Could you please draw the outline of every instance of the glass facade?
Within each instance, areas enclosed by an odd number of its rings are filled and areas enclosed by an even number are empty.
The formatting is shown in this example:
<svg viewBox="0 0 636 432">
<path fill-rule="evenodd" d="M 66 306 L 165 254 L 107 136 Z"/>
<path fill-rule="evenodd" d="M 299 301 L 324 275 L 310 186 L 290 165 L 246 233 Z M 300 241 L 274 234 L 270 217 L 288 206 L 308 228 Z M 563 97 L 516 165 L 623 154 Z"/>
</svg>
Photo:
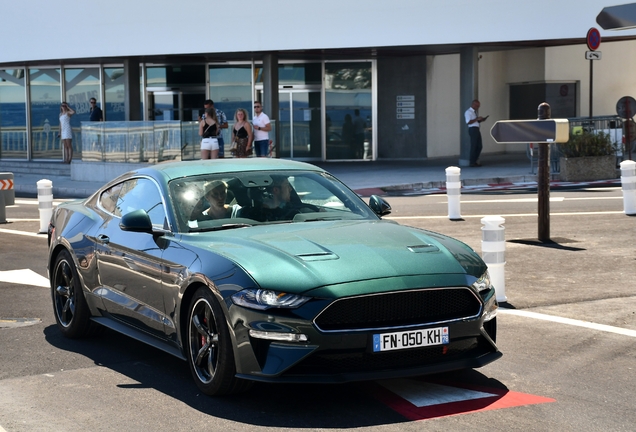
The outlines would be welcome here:
<svg viewBox="0 0 636 432">
<path fill-rule="evenodd" d="M 0 158 L 4 158 L 27 159 L 27 138 L 25 76 L 24 69 L 8 69 L 4 70 L 0 70 Z"/>
<path fill-rule="evenodd" d="M 326 158 L 331 160 L 338 159 L 372 159 L 372 131 L 371 127 L 373 114 L 372 109 L 372 64 L 368 62 L 353 62 L 349 63 L 325 63 L 326 151 Z"/>
<path fill-rule="evenodd" d="M 104 114 L 104 120 L 109 121 L 125 121 L 125 79 L 123 67 L 104 67 L 104 86 L 105 92 L 103 105 L 101 106 Z M 100 101 L 98 97 L 98 105 Z"/>
<path fill-rule="evenodd" d="M 252 113 L 252 70 L 251 65 L 236 65 L 234 66 L 210 66 L 209 71 L 209 91 L 210 99 L 214 101 L 215 108 L 224 112 L 229 122 L 231 122 L 237 109 L 241 108 L 245 109 L 248 113 Z"/>
<path fill-rule="evenodd" d="M 175 157 L 174 149 L 164 144 L 153 149 L 146 133 L 135 133 L 141 128 L 137 124 L 133 133 L 123 126 L 126 121 L 126 74 L 122 64 L 100 66 L 17 69 L 0 70 L 0 158 L 62 160 L 63 154 L 59 134 L 60 101 L 65 100 L 77 112 L 71 119 L 75 159 L 115 161 L 145 161 L 151 153 L 150 160 L 165 160 Z M 279 63 L 279 113 L 267 113 L 276 127 L 269 135 L 276 150 L 275 157 L 317 160 L 352 160 L 373 158 L 373 62 L 317 62 Z M 181 121 L 181 159 L 197 158 L 199 139 L 196 128 L 198 118 L 206 98 L 214 100 L 216 108 L 224 112 L 230 124 L 238 107 L 253 113 L 252 102 L 268 98 L 263 92 L 263 67 L 258 64 L 239 62 L 234 64 L 184 65 L 140 65 L 140 98 L 144 121 Z M 89 124 L 90 110 L 89 99 L 95 97 L 107 123 L 117 124 L 107 134 L 110 140 L 120 130 L 126 137 L 106 144 L 99 125 Z M 171 134 L 153 128 L 152 136 L 167 136 Z M 222 132 L 229 147 L 231 135 L 229 129 Z M 83 130 L 88 134 L 85 138 L 81 136 Z"/>
<path fill-rule="evenodd" d="M 32 158 L 37 159 L 63 159 L 62 147 L 59 137 L 59 121 L 62 90 L 60 68 L 53 69 L 29 69 L 31 112 L 31 140 Z M 74 133 L 79 125 L 72 117 L 71 123 Z"/>
</svg>

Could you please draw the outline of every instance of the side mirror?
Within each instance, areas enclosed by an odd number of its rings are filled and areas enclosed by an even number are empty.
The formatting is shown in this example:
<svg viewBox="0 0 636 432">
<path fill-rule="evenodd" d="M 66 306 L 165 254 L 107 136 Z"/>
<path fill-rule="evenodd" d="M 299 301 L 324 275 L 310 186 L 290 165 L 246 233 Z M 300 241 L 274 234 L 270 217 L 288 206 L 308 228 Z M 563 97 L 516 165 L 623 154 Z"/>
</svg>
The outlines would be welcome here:
<svg viewBox="0 0 636 432">
<path fill-rule="evenodd" d="M 387 202 L 382 198 L 376 195 L 371 195 L 369 202 L 369 206 L 374 213 L 381 217 L 387 215 L 391 213 L 391 207 L 388 202 Z"/>
<path fill-rule="evenodd" d="M 153 228 L 152 223 L 148 214 L 144 209 L 138 209 L 140 210 L 135 210 L 124 215 L 121 220 L 119 226 L 124 231 L 153 233 Z"/>
</svg>

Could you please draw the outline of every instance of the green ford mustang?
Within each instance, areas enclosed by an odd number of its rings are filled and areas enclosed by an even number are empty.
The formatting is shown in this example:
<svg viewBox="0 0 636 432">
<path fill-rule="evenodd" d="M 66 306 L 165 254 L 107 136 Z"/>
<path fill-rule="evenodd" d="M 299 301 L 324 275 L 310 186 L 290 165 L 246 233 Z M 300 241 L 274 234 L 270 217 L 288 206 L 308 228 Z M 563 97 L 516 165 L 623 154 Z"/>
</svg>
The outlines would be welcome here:
<svg viewBox="0 0 636 432">
<path fill-rule="evenodd" d="M 381 219 L 391 208 L 381 197 L 372 196 L 368 205 L 329 173 L 310 164 L 261 158 L 164 163 L 134 171 L 116 178 L 87 199 L 61 204 L 55 209 L 49 229 L 49 271 L 54 312 L 59 329 L 66 337 L 85 337 L 103 325 L 186 360 L 199 390 L 213 396 L 246 390 L 253 381 L 310 383 L 327 383 L 412 376 L 482 366 L 502 357 L 495 344 L 497 304 L 485 263 L 469 246 L 446 236 Z"/>
</svg>

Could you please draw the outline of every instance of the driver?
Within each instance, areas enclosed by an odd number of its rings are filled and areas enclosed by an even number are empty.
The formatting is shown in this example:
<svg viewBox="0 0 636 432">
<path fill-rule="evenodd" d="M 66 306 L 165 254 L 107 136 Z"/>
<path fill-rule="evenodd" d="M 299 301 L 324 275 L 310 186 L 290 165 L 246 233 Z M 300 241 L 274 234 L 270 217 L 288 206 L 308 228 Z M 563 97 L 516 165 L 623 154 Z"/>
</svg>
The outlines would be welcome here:
<svg viewBox="0 0 636 432">
<path fill-rule="evenodd" d="M 298 207 L 291 203 L 291 197 L 293 189 L 287 177 L 285 176 L 272 176 L 273 183 L 267 189 L 268 195 L 263 201 L 263 207 L 266 220 L 291 220 L 295 214 L 299 212 Z"/>
</svg>

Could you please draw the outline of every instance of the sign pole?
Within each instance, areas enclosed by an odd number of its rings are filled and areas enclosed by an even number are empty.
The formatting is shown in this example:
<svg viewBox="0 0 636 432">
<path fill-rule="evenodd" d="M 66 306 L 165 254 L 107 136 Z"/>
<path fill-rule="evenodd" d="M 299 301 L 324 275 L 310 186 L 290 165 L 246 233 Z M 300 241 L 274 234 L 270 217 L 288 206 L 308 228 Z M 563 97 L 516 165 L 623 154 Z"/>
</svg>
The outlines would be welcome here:
<svg viewBox="0 0 636 432">
<path fill-rule="evenodd" d="M 542 242 L 550 242 L 550 150 L 549 143 L 539 143 L 539 152 L 537 177 L 538 199 L 538 239 Z M 544 102 L 539 105 L 538 110 L 538 120 L 550 119 L 551 115 L 551 110 L 550 105 Z"/>
<path fill-rule="evenodd" d="M 627 119 L 626 138 L 625 136 L 626 140 L 625 144 L 628 150 L 628 154 L 629 160 L 632 160 L 632 144 L 631 139 L 632 139 L 630 131 L 631 127 L 632 115 L 633 115 L 630 111 L 630 110 L 629 102 L 626 97 L 625 102 L 625 108 Z"/>
<path fill-rule="evenodd" d="M 593 60 L 589 60 L 590 64 L 590 68 L 589 79 L 590 79 L 589 86 L 589 117 L 592 118 L 593 116 Z"/>
</svg>

